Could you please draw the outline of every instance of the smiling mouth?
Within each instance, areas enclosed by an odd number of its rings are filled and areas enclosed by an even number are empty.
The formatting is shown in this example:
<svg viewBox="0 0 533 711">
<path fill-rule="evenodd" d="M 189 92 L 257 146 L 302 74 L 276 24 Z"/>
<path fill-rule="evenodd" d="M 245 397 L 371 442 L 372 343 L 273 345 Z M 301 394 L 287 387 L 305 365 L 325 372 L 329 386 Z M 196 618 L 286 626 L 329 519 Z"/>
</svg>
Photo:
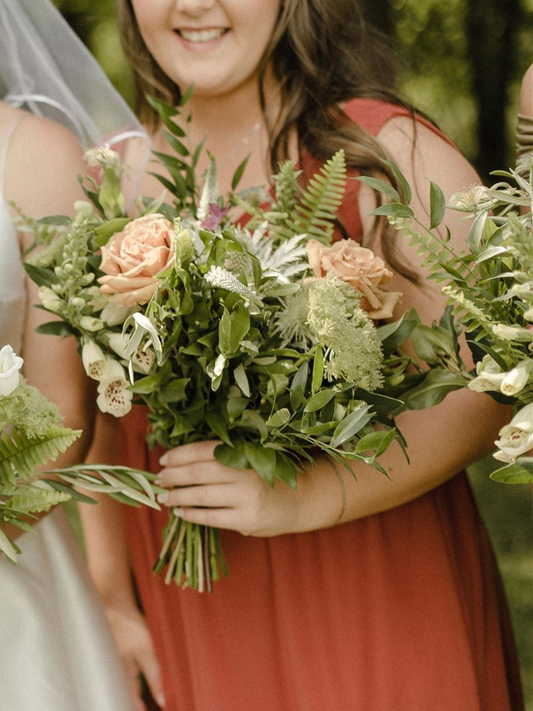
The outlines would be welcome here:
<svg viewBox="0 0 533 711">
<path fill-rule="evenodd" d="M 185 40 L 192 43 L 206 43 L 218 39 L 230 31 L 228 28 L 221 28 L 217 29 L 193 30 L 175 30 Z"/>
</svg>

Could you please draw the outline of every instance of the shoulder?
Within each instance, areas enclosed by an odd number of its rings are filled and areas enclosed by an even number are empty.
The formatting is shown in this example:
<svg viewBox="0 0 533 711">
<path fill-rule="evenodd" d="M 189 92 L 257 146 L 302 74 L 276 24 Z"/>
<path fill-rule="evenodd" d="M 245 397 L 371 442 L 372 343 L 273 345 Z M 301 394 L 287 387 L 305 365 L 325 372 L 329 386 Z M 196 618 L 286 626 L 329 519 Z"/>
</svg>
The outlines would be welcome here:
<svg viewBox="0 0 533 711">
<path fill-rule="evenodd" d="M 378 140 L 413 185 L 418 186 L 426 185 L 425 193 L 428 187 L 428 181 L 432 180 L 440 185 L 447 198 L 453 192 L 479 181 L 479 178 L 472 167 L 448 138 L 432 125 L 406 116 L 395 116 L 385 123 L 377 135 Z"/>
<path fill-rule="evenodd" d="M 13 110 L 18 112 L 20 119 L 11 138 L 7 155 L 5 179 L 5 192 L 7 197 L 15 201 L 26 211 L 37 216 L 66 211 L 73 199 L 79 197 L 78 175 L 87 171 L 83 158 L 83 151 L 76 138 L 67 128 L 47 118 L 35 116 L 25 111 Z"/>
</svg>

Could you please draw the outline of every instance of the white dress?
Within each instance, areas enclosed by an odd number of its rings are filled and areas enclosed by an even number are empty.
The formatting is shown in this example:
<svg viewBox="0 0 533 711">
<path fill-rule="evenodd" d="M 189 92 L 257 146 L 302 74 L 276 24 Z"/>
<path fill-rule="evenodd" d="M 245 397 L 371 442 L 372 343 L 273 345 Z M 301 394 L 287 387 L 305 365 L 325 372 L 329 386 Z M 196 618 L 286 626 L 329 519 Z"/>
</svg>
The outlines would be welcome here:
<svg viewBox="0 0 533 711">
<path fill-rule="evenodd" d="M 25 533 L 16 541 L 22 551 L 18 564 L 13 564 L 0 553 L 0 711 L 132 711 L 124 675 L 97 593 L 90 579 L 81 553 L 62 508 L 58 508 L 36 525 L 36 533 Z M 7 136 L 0 136 L 0 348 L 8 342 L 19 354 L 21 350 L 25 305 L 23 273 L 16 234 L 3 195 L 3 150 L 7 144 Z"/>
</svg>

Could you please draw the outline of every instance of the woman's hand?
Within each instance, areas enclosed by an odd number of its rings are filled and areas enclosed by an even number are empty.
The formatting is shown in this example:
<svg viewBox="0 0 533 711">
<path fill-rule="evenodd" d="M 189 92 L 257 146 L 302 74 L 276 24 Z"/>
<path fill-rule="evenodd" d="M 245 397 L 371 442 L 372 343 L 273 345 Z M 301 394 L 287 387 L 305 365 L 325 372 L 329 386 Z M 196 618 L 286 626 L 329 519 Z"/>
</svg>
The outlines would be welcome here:
<svg viewBox="0 0 533 711">
<path fill-rule="evenodd" d="M 143 675 L 153 698 L 163 710 L 164 706 L 164 699 L 158 663 L 155 654 L 151 637 L 144 619 L 140 612 L 136 609 L 126 611 L 114 608 L 107 608 L 106 613 L 118 650 L 124 666 L 126 677 L 131 698 L 133 711 L 146 711 L 146 707 L 142 699 L 139 675 Z"/>
<path fill-rule="evenodd" d="M 159 502 L 169 507 L 176 508 L 176 514 L 186 521 L 219 528 L 235 530 L 245 535 L 264 537 L 296 532 L 302 529 L 300 523 L 301 506 L 305 496 L 305 476 L 299 475 L 297 492 L 277 479 L 273 488 L 252 470 L 238 470 L 223 465 L 214 458 L 214 448 L 221 443 L 210 441 L 181 446 L 166 453 L 161 459 L 161 463 L 165 468 L 160 472 L 161 484 L 169 491 L 159 496 Z"/>
</svg>

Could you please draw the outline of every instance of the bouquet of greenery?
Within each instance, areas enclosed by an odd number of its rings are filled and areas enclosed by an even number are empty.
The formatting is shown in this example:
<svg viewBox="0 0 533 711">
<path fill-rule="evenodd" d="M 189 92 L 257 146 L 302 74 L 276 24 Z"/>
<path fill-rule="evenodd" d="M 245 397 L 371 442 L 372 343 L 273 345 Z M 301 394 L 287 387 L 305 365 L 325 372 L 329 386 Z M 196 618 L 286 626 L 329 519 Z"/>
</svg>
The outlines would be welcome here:
<svg viewBox="0 0 533 711">
<path fill-rule="evenodd" d="M 108 494 L 120 501 L 135 505 L 143 504 L 156 508 L 155 493 L 150 481 L 155 477 L 141 472 L 120 467 L 103 467 L 99 465 L 87 465 L 36 472 L 36 468 L 61 454 L 81 435 L 81 431 L 62 427 L 59 410 L 19 374 L 24 360 L 15 354 L 11 346 L 7 345 L 0 350 L 0 523 L 10 524 L 26 531 L 33 530 L 28 518 L 70 499 L 92 503 L 97 503 L 76 488 Z M 20 550 L 9 536 L 0 529 L 0 550 L 15 563 Z"/>
<path fill-rule="evenodd" d="M 200 440 L 221 439 L 214 456 L 232 467 L 251 469 L 273 486 L 276 478 L 295 488 L 298 470 L 322 451 L 340 462 L 358 459 L 385 473 L 377 460 L 394 438 L 403 443 L 392 417 L 404 407 L 399 397 L 422 383 L 426 373 L 398 348 L 420 326 L 414 314 L 407 314 L 402 321 L 376 328 L 374 321 L 390 317 L 400 295 L 381 289 L 393 275 L 380 258 L 353 242 L 343 241 L 331 245 L 336 211 L 343 197 L 346 175 L 343 151 L 339 151 L 301 191 L 295 166 L 287 161 L 273 179 L 274 193 L 266 197 L 262 191 L 236 192 L 244 162 L 235 174 L 232 192 L 225 198 L 218 195 L 215 164 L 212 158 L 201 192 L 196 188 L 195 169 L 201 147 L 191 152 L 186 145 L 178 109 L 154 101 L 167 128 L 167 139 L 180 157 L 155 154 L 170 176 L 158 176 L 172 198 L 172 204 L 147 199 L 137 202 L 138 218 L 126 217 L 120 183 L 122 169 L 118 155 L 105 147 L 88 152 L 88 162 L 101 171 L 100 180 L 87 179 L 85 186 L 90 203 L 78 203 L 74 221 L 52 217 L 36 225 L 46 236 L 47 245 L 28 268 L 29 275 L 39 284 L 43 307 L 62 318 L 43 327 L 43 331 L 77 337 L 87 374 L 98 381 L 98 406 L 119 418 L 128 413 L 134 400 L 148 405 L 149 443 L 169 448 Z M 165 580 L 207 590 L 225 568 L 218 532 L 182 521 L 171 513 L 156 571 L 167 569 Z M 426 406 L 414 393 L 411 407 Z M 249 221 L 235 220 L 236 209 Z"/>
<path fill-rule="evenodd" d="M 406 200 L 390 193 L 390 185 L 377 185 L 393 200 L 376 211 L 387 215 L 392 223 L 403 230 L 425 258 L 433 279 L 442 284 L 456 322 L 447 326 L 420 327 L 414 338 L 422 336 L 425 342 L 420 350 L 423 358 L 435 367 L 427 377 L 437 379 L 445 376 L 458 387 L 465 385 L 476 392 L 487 392 L 499 401 L 513 404 L 516 415 L 500 432 L 494 457 L 506 464 L 490 476 L 497 481 L 509 483 L 533 483 L 533 457 L 526 454 L 533 449 L 533 156 L 525 156 L 516 170 L 494 172 L 501 180 L 490 187 L 475 185 L 451 197 L 448 207 L 467 214 L 472 221 L 466 250 L 458 255 L 448 245 L 449 230 L 441 225 L 444 216 L 445 200 L 438 186 L 431 184 L 431 219 L 429 229 L 417 221 L 409 205 L 411 195 L 407 189 Z M 469 372 L 452 345 L 457 343 L 455 330 L 465 330 L 475 363 L 475 372 Z"/>
</svg>

